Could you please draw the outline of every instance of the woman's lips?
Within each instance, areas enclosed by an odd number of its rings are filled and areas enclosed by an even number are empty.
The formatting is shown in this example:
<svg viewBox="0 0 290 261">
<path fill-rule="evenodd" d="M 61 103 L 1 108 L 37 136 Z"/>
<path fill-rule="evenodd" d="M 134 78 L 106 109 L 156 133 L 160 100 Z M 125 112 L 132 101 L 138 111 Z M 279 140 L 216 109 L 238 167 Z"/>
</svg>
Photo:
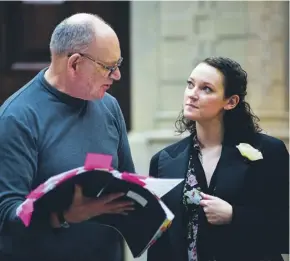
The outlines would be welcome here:
<svg viewBox="0 0 290 261">
<path fill-rule="evenodd" d="M 187 106 L 198 109 L 198 107 L 192 104 L 186 104 L 186 106 Z"/>
</svg>

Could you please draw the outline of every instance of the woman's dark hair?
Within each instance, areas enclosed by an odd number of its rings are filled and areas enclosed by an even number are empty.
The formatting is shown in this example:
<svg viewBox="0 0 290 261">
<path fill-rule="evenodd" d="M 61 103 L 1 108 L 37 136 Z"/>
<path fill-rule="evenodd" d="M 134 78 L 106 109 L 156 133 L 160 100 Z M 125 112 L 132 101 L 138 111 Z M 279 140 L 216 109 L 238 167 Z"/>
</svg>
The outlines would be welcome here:
<svg viewBox="0 0 290 261">
<path fill-rule="evenodd" d="M 229 98 L 233 95 L 239 95 L 240 100 L 236 107 L 233 109 L 225 111 L 224 116 L 224 122 L 225 138 L 235 142 L 251 140 L 256 133 L 262 131 L 258 124 L 259 118 L 253 113 L 249 104 L 244 100 L 247 93 L 247 74 L 237 62 L 229 58 L 221 57 L 208 57 L 200 63 L 205 63 L 217 69 L 223 74 L 224 78 L 225 98 Z M 176 132 L 180 134 L 187 131 L 195 135 L 196 129 L 196 122 L 185 118 L 182 110 L 175 123 L 176 128 Z"/>
</svg>

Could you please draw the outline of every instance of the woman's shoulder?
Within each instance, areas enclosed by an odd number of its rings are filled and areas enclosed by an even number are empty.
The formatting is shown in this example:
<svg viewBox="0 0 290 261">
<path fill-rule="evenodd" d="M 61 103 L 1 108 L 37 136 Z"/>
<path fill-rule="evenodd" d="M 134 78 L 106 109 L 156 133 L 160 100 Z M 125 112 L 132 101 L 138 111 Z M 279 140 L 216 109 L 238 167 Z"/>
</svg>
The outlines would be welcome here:
<svg viewBox="0 0 290 261">
<path fill-rule="evenodd" d="M 281 147 L 286 147 L 284 142 L 280 139 L 273 136 L 267 135 L 269 134 L 262 133 L 258 133 L 257 135 L 257 139 L 260 144 L 264 146 L 263 147 L 267 148 L 271 148 L 276 147 L 274 148 Z"/>
<path fill-rule="evenodd" d="M 174 157 L 184 150 L 191 142 L 192 138 L 192 136 L 190 135 L 169 145 L 168 145 L 154 154 L 151 159 L 151 160 L 158 159 L 160 155 L 160 154 L 165 153 L 169 154 L 172 157 Z"/>
<path fill-rule="evenodd" d="M 276 137 L 263 133 L 258 133 L 256 137 L 256 141 L 255 143 L 259 146 L 257 146 L 264 154 L 268 155 L 268 158 L 275 157 L 282 154 L 286 155 L 287 153 L 289 156 L 289 153 L 285 144 L 282 140 Z"/>
</svg>

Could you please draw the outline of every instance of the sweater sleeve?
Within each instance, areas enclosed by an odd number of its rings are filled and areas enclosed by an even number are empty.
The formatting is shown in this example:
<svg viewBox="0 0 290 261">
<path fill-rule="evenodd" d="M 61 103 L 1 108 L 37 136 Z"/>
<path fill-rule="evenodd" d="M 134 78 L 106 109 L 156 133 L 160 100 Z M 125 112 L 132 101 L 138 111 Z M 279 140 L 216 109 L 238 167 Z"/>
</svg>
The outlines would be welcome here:
<svg viewBox="0 0 290 261">
<path fill-rule="evenodd" d="M 10 233 L 15 233 L 19 234 L 20 230 L 25 228 L 20 219 L 16 215 L 16 209 L 25 199 L 25 197 L 31 189 L 32 185 L 32 181 L 37 169 L 37 150 L 35 141 L 29 129 L 22 123 L 12 116 L 2 116 L 0 119 L 0 232 L 3 232 L 9 228 Z"/>
<path fill-rule="evenodd" d="M 118 170 L 121 171 L 126 171 L 134 173 L 135 169 L 131 153 L 131 151 L 128 139 L 127 133 L 126 126 L 123 114 L 119 105 L 116 99 L 115 100 L 115 106 L 117 113 L 117 118 L 119 127 L 120 143 L 119 141 L 118 154 L 119 163 Z"/>
<path fill-rule="evenodd" d="M 171 244 L 168 232 L 168 230 L 162 234 L 162 236 L 148 249 L 147 260 L 148 261 L 160 261 L 162 256 L 162 260 L 171 261 L 175 260 L 174 257 L 173 253 L 171 253 L 171 249 L 169 247 Z M 152 157 L 150 161 L 149 171 L 149 175 L 153 177 L 158 178 L 158 165 L 160 153 L 160 151 L 153 156 Z"/>
<path fill-rule="evenodd" d="M 158 178 L 158 162 L 160 153 L 157 153 L 153 156 L 152 157 L 150 161 L 149 170 L 149 175 L 153 177 Z"/>
</svg>

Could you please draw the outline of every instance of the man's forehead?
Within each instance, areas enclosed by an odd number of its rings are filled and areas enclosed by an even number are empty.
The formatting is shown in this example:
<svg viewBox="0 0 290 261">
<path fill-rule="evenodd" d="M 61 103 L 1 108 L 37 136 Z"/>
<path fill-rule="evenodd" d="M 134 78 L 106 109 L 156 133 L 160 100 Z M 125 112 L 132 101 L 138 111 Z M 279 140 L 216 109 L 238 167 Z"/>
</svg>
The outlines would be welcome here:
<svg viewBox="0 0 290 261">
<path fill-rule="evenodd" d="M 119 44 L 119 43 L 120 42 L 111 40 L 112 41 L 102 41 L 97 43 L 92 50 L 96 58 L 101 61 L 109 64 L 113 64 L 117 63 L 121 56 L 121 52 Z"/>
<path fill-rule="evenodd" d="M 105 63 L 111 65 L 109 64 L 113 65 L 117 63 L 120 59 L 121 58 L 121 54 L 120 51 L 116 52 L 110 52 L 110 51 L 106 53 L 99 53 L 99 55 L 97 56 L 99 60 L 100 60 Z"/>
<path fill-rule="evenodd" d="M 96 56 L 99 61 L 103 62 L 108 65 L 114 65 L 120 60 L 121 56 L 120 52 L 113 52 L 107 51 L 109 52 L 101 52 L 101 53 L 99 52 Z"/>
</svg>

